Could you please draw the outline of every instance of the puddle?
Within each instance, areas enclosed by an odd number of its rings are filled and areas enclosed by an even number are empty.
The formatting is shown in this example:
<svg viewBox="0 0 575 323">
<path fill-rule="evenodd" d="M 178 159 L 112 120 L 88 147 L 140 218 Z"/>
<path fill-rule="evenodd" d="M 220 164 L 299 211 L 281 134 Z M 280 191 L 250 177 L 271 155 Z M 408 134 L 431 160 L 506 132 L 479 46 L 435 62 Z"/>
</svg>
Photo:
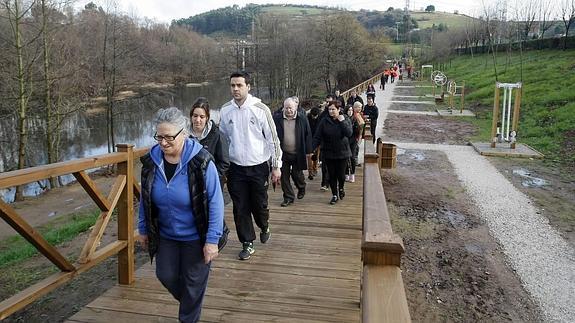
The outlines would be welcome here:
<svg viewBox="0 0 575 323">
<path fill-rule="evenodd" d="M 468 226 L 465 215 L 464 215 L 460 213 L 449 210 L 445 210 L 443 214 L 454 228 L 467 228 Z"/>
<path fill-rule="evenodd" d="M 468 251 L 469 253 L 478 254 L 484 254 L 483 249 L 481 246 L 474 244 L 465 244 L 464 246 L 467 252 Z"/>
<path fill-rule="evenodd" d="M 523 178 L 522 185 L 522 186 L 531 188 L 532 187 L 536 187 L 536 188 L 544 186 L 549 185 L 548 181 L 544 179 L 532 176 L 531 177 L 531 172 L 525 169 L 521 168 L 517 169 L 513 169 L 513 174 L 519 176 Z"/>
<path fill-rule="evenodd" d="M 425 159 L 425 155 L 423 153 L 417 152 L 412 152 L 414 153 L 410 153 L 410 157 L 415 160 L 417 161 L 421 161 Z"/>
</svg>

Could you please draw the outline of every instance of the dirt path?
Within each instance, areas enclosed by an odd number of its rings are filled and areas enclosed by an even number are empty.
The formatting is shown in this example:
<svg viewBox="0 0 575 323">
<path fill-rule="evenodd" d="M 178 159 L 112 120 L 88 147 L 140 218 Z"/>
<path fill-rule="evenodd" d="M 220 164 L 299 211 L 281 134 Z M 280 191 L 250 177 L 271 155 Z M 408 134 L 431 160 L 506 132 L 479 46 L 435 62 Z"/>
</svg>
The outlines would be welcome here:
<svg viewBox="0 0 575 323">
<path fill-rule="evenodd" d="M 384 113 L 386 120 L 377 120 L 386 127 L 380 132 L 385 141 L 411 143 L 402 145 L 398 169 L 390 172 L 392 180 L 386 187 L 386 193 L 391 205 L 398 206 L 394 225 L 404 232 L 408 240 L 407 260 L 413 257 L 426 261 L 429 256 L 423 250 L 439 248 L 437 242 L 442 242 L 456 250 L 448 258 L 450 264 L 458 264 L 464 277 L 476 282 L 472 288 L 485 303 L 473 304 L 473 315 L 464 315 L 463 320 L 539 320 L 538 313 L 541 309 L 545 319 L 556 321 L 568 321 L 575 316 L 573 299 L 575 258 L 571 240 L 575 219 L 567 213 L 575 207 L 575 187 L 569 179 L 561 181 L 554 194 L 549 187 L 535 200 L 552 207 L 551 200 L 558 204 L 554 209 L 560 211 L 558 216 L 550 216 L 560 233 L 542 221 L 541 210 L 533 206 L 532 201 L 503 176 L 484 158 L 478 155 L 469 147 L 456 148 L 445 144 L 464 144 L 476 130 L 468 123 L 459 119 L 389 113 Z M 435 310 L 438 305 L 429 300 L 429 290 L 422 301 L 421 289 L 425 287 L 412 284 L 407 288 L 411 306 L 427 308 L 413 318 L 422 321 L 439 319 L 459 320 L 456 311 L 439 298 L 438 302 L 448 308 L 444 311 Z M 453 213 L 456 221 L 476 223 L 467 229 L 457 228 L 450 230 L 434 224 L 429 228 L 429 219 L 448 221 L 453 226 Z M 490 282 L 479 283 L 484 275 L 475 269 L 466 269 L 466 261 L 470 260 L 489 272 Z M 515 160 L 492 158 L 493 163 L 508 173 Z M 406 280 L 420 281 L 419 274 L 414 278 L 409 274 L 412 265 L 418 274 L 418 262 L 407 261 Z M 458 286 L 451 295 L 448 288 L 442 288 L 445 297 L 456 295 L 458 291 L 467 295 L 469 287 Z M 450 203 L 451 197 L 467 204 L 468 213 L 458 211 L 457 203 Z M 432 157 L 437 154 L 447 156 L 446 165 Z M 480 248 L 468 247 L 469 238 L 482 244 Z M 457 270 L 450 274 L 437 274 L 440 287 L 442 276 L 457 277 Z M 435 237 L 433 242 L 420 243 L 427 233 Z M 423 272 L 433 276 L 433 260 Z M 441 238 L 441 233 L 446 231 L 450 238 L 446 243 Z M 400 95 L 410 95 L 410 91 L 402 86 Z M 525 183 L 525 177 L 521 180 L 514 179 L 515 185 Z M 539 164 L 538 170 L 544 174 L 550 174 Z M 438 312 L 439 317 L 428 317 L 434 311 Z M 490 284 L 501 287 L 495 292 Z M 527 182 L 533 178 L 528 170 Z M 438 192 L 446 192 L 445 196 L 437 196 Z M 440 263 L 444 257 L 437 254 Z M 383 105 L 384 110 L 393 105 Z M 427 164 L 422 170 L 421 162 Z M 421 233 L 420 228 L 428 228 Z"/>
</svg>

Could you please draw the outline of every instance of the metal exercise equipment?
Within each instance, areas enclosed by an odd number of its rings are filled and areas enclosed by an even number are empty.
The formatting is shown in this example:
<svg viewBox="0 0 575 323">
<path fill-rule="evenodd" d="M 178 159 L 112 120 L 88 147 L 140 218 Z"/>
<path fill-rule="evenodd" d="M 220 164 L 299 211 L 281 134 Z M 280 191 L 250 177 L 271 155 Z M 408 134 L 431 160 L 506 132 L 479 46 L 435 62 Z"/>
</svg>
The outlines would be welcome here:
<svg viewBox="0 0 575 323">
<path fill-rule="evenodd" d="M 457 89 L 460 88 L 460 113 L 463 113 L 464 106 L 465 86 L 465 81 L 463 81 L 461 86 L 457 85 L 458 84 L 454 81 L 449 81 L 447 87 L 447 91 L 450 95 L 448 103 L 450 112 L 452 113 L 452 111 L 455 107 L 455 97 L 457 93 Z"/>
<path fill-rule="evenodd" d="M 440 92 L 441 94 L 441 100 L 443 100 L 443 87 L 446 83 L 447 82 L 447 78 L 445 74 L 438 70 L 431 72 L 430 78 L 431 76 L 431 81 L 433 84 L 433 96 L 436 97 L 436 87 L 439 86 L 441 90 Z"/>
<path fill-rule="evenodd" d="M 495 148 L 497 143 L 509 142 L 511 145 L 511 150 L 516 148 L 517 132 L 522 91 L 522 83 L 502 83 L 496 82 L 495 93 L 493 116 L 491 136 L 492 140 L 491 144 L 491 148 Z M 503 93 L 502 110 L 501 108 L 500 93 L 503 88 Z M 513 91 L 515 88 L 515 97 L 513 101 Z M 513 112 L 511 108 L 513 102 Z"/>
</svg>

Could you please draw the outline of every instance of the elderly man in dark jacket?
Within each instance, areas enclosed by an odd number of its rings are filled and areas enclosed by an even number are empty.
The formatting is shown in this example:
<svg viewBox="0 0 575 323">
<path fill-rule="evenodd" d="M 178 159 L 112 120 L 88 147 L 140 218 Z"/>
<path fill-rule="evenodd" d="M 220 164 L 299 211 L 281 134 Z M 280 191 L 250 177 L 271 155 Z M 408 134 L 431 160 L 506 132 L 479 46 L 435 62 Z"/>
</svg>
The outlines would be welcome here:
<svg viewBox="0 0 575 323">
<path fill-rule="evenodd" d="M 312 153 L 311 141 L 312 137 L 310 127 L 305 114 L 297 111 L 298 107 L 297 103 L 293 98 L 289 98 L 284 101 L 283 114 L 274 114 L 274 120 L 282 152 L 281 186 L 284 200 L 281 204 L 282 207 L 286 207 L 294 202 L 295 196 L 290 180 L 290 176 L 298 190 L 297 198 L 300 199 L 304 198 L 306 185 L 303 170 L 307 170 L 307 154 Z"/>
</svg>

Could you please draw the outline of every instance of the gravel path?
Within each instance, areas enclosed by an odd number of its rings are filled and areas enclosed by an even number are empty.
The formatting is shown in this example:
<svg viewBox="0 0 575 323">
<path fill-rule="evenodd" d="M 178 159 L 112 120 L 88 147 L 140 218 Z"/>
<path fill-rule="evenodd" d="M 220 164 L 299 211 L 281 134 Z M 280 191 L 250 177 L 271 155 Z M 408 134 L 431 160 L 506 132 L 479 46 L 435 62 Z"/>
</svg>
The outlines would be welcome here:
<svg viewBox="0 0 575 323">
<path fill-rule="evenodd" d="M 518 190 L 484 157 L 476 153 L 472 147 L 464 146 L 406 143 L 395 143 L 402 149 L 436 150 L 445 152 L 457 175 L 467 191 L 469 196 L 480 210 L 480 215 L 486 222 L 493 237 L 498 241 L 507 257 L 510 264 L 533 299 L 541 308 L 546 320 L 554 322 L 575 322 L 575 251 L 570 246 L 538 211 L 529 198 Z M 378 121 L 378 137 L 384 135 L 383 127 L 392 95 L 393 86 L 387 86 L 383 96 L 377 93 L 376 102 L 380 110 L 380 117 Z"/>
</svg>

